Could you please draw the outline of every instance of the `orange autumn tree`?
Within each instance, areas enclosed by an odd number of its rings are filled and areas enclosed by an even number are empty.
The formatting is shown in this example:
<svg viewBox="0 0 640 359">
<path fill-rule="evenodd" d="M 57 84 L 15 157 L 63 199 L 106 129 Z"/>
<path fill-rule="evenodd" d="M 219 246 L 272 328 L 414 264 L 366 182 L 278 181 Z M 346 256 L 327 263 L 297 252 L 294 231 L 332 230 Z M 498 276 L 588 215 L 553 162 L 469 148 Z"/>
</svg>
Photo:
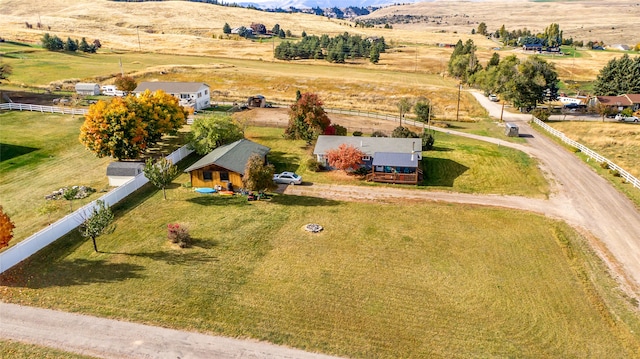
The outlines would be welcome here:
<svg viewBox="0 0 640 359">
<path fill-rule="evenodd" d="M 139 96 L 116 97 L 109 102 L 99 101 L 95 104 L 91 105 L 83 123 L 79 139 L 81 143 L 98 157 L 108 156 L 117 159 L 136 159 L 148 148 L 154 145 L 166 134 L 175 134 L 185 122 L 187 114 L 176 98 L 161 91 L 152 92 L 146 91 Z"/>
<path fill-rule="evenodd" d="M 364 163 L 362 158 L 365 156 L 365 153 L 358 149 L 350 145 L 342 144 L 336 149 L 330 150 L 326 152 L 328 163 L 332 167 L 341 170 L 348 171 L 352 171 L 356 170 Z"/>
<path fill-rule="evenodd" d="M 13 230 L 15 226 L 7 214 L 4 213 L 2 206 L 0 206 L 0 248 L 7 247 L 9 242 L 13 237 Z"/>
<path fill-rule="evenodd" d="M 294 104 L 290 106 L 289 113 L 289 120 L 288 125 L 285 131 L 285 137 L 291 139 L 301 139 L 309 142 L 318 137 L 318 135 L 323 133 L 331 123 L 329 118 L 322 106 L 324 104 L 315 93 L 304 93 L 298 98 Z"/>
</svg>

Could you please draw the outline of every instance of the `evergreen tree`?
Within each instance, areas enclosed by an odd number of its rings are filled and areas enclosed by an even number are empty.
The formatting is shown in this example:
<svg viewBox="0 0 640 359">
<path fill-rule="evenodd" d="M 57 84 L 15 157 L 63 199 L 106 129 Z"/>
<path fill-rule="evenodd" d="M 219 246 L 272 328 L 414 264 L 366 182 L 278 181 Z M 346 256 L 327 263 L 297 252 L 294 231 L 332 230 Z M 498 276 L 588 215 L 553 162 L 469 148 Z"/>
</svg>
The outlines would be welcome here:
<svg viewBox="0 0 640 359">
<path fill-rule="evenodd" d="M 596 95 L 608 95 L 615 96 L 625 94 L 640 93 L 640 57 L 631 58 L 625 53 L 620 59 L 616 58 L 609 61 L 605 67 L 600 70 L 594 85 L 594 91 Z"/>
<path fill-rule="evenodd" d="M 223 33 L 225 34 L 229 34 L 231 33 L 231 29 L 228 23 L 225 23 L 223 27 Z"/>
</svg>

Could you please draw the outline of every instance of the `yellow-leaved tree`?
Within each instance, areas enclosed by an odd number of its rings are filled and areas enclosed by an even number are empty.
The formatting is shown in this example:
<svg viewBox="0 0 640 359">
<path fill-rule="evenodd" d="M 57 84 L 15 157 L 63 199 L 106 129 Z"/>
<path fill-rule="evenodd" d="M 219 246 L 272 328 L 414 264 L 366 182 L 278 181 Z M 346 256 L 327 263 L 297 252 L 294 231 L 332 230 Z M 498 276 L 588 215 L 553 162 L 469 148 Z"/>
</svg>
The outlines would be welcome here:
<svg viewBox="0 0 640 359">
<path fill-rule="evenodd" d="M 155 92 L 146 91 L 138 96 L 130 95 L 124 98 L 115 97 L 109 102 L 99 101 L 95 104 L 91 105 L 81 128 L 79 140 L 89 150 L 99 157 L 109 156 L 118 159 L 136 159 L 148 148 L 153 146 L 166 134 L 175 134 L 185 122 L 187 114 L 176 98 L 160 90 Z"/>
</svg>

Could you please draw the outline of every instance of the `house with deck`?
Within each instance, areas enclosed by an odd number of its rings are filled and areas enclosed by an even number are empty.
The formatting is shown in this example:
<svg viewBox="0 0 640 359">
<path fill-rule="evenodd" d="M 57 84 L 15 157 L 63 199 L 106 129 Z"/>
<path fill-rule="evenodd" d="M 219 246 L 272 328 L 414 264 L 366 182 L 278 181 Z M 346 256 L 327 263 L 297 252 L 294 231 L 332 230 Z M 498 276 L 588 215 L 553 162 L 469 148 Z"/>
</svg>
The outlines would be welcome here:
<svg viewBox="0 0 640 359">
<path fill-rule="evenodd" d="M 211 100 L 210 93 L 210 88 L 207 84 L 199 82 L 141 82 L 132 93 L 138 95 L 147 90 L 154 92 L 158 90 L 161 90 L 175 97 L 179 100 L 179 104 L 184 107 L 190 107 L 197 111 L 204 109 L 209 108 Z"/>
<path fill-rule="evenodd" d="M 184 172 L 189 173 L 192 186 L 198 188 L 214 188 L 217 186 L 230 190 L 243 187 L 242 178 L 244 174 L 244 170 L 249 159 L 253 154 L 257 154 L 263 158 L 265 165 L 267 162 L 267 158 L 270 148 L 245 139 L 241 139 L 232 143 L 218 147 L 186 169 Z"/>
<path fill-rule="evenodd" d="M 357 148 L 364 153 L 363 166 L 371 171 L 366 177 L 368 181 L 392 183 L 418 184 L 422 179 L 423 174 L 419 164 L 422 159 L 422 140 L 418 138 L 359 137 L 351 136 L 339 136 L 319 135 L 313 153 L 317 161 L 326 167 L 330 167 L 327 161 L 327 152 L 337 148 L 343 144 Z"/>
</svg>

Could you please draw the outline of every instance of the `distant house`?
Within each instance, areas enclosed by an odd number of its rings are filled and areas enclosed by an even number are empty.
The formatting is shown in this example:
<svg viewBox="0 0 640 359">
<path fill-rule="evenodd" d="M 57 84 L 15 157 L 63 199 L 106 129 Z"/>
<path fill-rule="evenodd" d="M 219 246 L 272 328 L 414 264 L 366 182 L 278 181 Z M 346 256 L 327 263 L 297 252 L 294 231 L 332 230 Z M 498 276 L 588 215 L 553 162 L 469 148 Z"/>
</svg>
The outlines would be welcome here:
<svg viewBox="0 0 640 359">
<path fill-rule="evenodd" d="M 266 99 L 264 96 L 260 95 L 255 95 L 257 96 L 252 96 L 248 98 L 247 105 L 249 107 L 255 107 L 262 108 L 266 107 Z"/>
<path fill-rule="evenodd" d="M 147 90 L 154 92 L 158 90 L 162 90 L 167 93 L 179 99 L 181 106 L 187 107 L 191 107 L 196 111 L 210 107 L 210 103 L 211 99 L 210 94 L 210 89 L 207 84 L 199 82 L 141 82 L 132 93 L 138 95 Z"/>
<path fill-rule="evenodd" d="M 631 103 L 632 110 L 635 112 L 636 111 L 640 110 L 640 94 L 625 94 L 627 95 L 623 95 L 628 98 Z"/>
<path fill-rule="evenodd" d="M 241 139 L 233 143 L 218 147 L 195 163 L 183 172 L 190 173 L 191 183 L 193 187 L 208 187 L 212 188 L 218 186 L 229 189 L 243 187 L 242 179 L 245 167 L 250 157 L 254 154 L 259 154 L 267 164 L 267 155 L 270 150 L 270 148 L 245 139 Z"/>
<path fill-rule="evenodd" d="M 529 44 L 523 44 L 523 51 L 528 51 L 541 52 L 543 47 L 542 44 L 536 43 L 533 43 Z"/>
<path fill-rule="evenodd" d="M 140 162 L 113 162 L 108 165 L 107 170 L 107 175 L 109 182 L 109 186 L 113 186 L 115 187 L 120 186 L 132 179 L 139 174 L 143 172 L 144 167 L 144 163 Z"/>
<path fill-rule="evenodd" d="M 627 95 L 622 95 L 620 96 L 597 96 L 593 97 L 590 101 L 590 105 L 593 106 L 597 105 L 598 103 L 606 106 L 611 107 L 619 112 L 629 107 L 633 107 L 633 103 Z"/>
<path fill-rule="evenodd" d="M 76 83 L 75 88 L 77 94 L 82 95 L 100 95 L 100 85 L 96 83 Z"/>
<path fill-rule="evenodd" d="M 319 135 L 313 152 L 318 162 L 328 167 L 327 154 L 329 150 L 336 149 L 343 144 L 357 148 L 365 154 L 363 158 L 363 166 L 371 170 L 366 179 L 377 182 L 418 184 L 423 174 L 420 168 L 420 162 L 422 158 L 422 140 L 418 138 L 359 137 Z"/>
<path fill-rule="evenodd" d="M 630 46 L 623 44 L 616 44 L 608 46 L 609 49 L 625 51 L 629 51 L 630 50 Z"/>
</svg>

